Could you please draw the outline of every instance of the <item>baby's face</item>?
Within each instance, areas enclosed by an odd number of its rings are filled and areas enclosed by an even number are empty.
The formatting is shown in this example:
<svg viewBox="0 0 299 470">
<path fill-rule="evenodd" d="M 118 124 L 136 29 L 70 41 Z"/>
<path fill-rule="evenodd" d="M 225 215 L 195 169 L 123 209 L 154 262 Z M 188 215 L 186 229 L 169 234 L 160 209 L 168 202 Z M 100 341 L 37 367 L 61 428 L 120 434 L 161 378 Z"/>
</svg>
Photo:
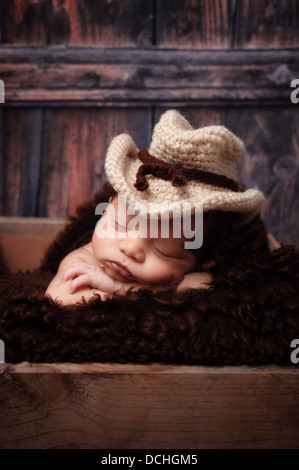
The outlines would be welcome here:
<svg viewBox="0 0 299 470">
<path fill-rule="evenodd" d="M 184 244 L 185 238 L 182 236 L 179 238 L 173 236 L 171 223 L 169 229 L 169 237 L 164 239 L 161 235 L 161 227 L 158 226 L 158 235 L 152 238 L 143 236 L 132 237 L 128 228 L 129 222 L 135 217 L 126 213 L 126 210 L 118 210 L 119 203 L 117 196 L 109 205 L 101 218 L 93 235 L 92 242 L 93 253 L 98 262 L 112 278 L 124 282 L 137 282 L 143 284 L 158 284 L 163 282 L 172 276 L 174 279 L 178 279 L 186 273 L 194 271 L 196 263 L 195 255 L 190 251 L 184 249 Z M 96 235 L 102 230 L 107 235 L 103 238 L 100 238 Z"/>
</svg>

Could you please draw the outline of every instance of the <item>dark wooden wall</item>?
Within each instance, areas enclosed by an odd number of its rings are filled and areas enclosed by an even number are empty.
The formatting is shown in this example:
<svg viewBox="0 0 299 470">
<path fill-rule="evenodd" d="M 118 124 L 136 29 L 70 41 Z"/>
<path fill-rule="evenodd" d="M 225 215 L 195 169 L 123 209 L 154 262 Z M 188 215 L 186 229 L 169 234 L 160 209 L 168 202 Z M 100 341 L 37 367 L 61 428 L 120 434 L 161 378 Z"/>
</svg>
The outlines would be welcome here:
<svg viewBox="0 0 299 470">
<path fill-rule="evenodd" d="M 112 137 L 121 132 L 129 132 L 140 147 L 149 145 L 152 128 L 162 112 L 169 107 L 180 109 L 193 126 L 223 123 L 243 139 L 248 147 L 240 168 L 240 178 L 247 186 L 260 188 L 267 196 L 262 215 L 274 236 L 281 242 L 299 244 L 299 114 L 299 104 L 293 104 L 290 99 L 292 79 L 299 78 L 299 0 L 47 0 L 1 0 L 1 16 L 0 77 L 5 83 L 5 104 L 0 105 L 0 216 L 64 217 L 74 212 L 77 205 L 91 197 L 104 180 L 103 166 L 106 150 Z"/>
</svg>

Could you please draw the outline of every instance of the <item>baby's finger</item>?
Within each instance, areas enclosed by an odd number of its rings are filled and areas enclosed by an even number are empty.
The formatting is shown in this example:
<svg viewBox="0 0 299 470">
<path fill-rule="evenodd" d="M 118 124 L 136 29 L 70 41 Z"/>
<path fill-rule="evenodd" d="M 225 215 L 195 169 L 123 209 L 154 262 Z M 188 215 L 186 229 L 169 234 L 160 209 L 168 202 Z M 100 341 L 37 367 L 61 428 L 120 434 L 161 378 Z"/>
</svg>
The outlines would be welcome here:
<svg viewBox="0 0 299 470">
<path fill-rule="evenodd" d="M 79 265 L 73 266 L 66 271 L 64 273 L 61 280 L 63 281 L 61 282 L 65 282 L 68 280 L 73 279 L 80 275 L 86 274 L 87 273 L 89 268 L 87 266 L 83 266 L 78 264 Z"/>
<path fill-rule="evenodd" d="M 79 290 L 83 287 L 88 287 L 90 283 L 90 276 L 89 276 L 86 274 L 85 274 L 78 277 L 70 282 L 69 291 L 69 293 L 74 293 Z"/>
<path fill-rule="evenodd" d="M 61 282 L 65 282 L 76 277 L 76 268 L 75 270 L 73 266 L 72 268 L 70 268 L 66 271 L 63 274 L 61 278 Z"/>
</svg>

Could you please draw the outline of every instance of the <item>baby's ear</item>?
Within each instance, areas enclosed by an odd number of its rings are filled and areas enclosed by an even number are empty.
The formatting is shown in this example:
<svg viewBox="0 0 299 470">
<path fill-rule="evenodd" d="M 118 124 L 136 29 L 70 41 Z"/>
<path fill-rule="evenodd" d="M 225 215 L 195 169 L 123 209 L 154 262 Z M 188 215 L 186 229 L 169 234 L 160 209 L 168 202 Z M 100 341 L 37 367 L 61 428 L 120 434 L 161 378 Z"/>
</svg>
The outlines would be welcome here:
<svg viewBox="0 0 299 470">
<path fill-rule="evenodd" d="M 111 203 L 113 199 L 113 197 L 112 195 L 109 199 L 109 203 Z"/>
<path fill-rule="evenodd" d="M 201 265 L 201 268 L 208 269 L 215 266 L 216 264 L 215 260 L 211 260 L 213 259 L 207 261 Z"/>
</svg>

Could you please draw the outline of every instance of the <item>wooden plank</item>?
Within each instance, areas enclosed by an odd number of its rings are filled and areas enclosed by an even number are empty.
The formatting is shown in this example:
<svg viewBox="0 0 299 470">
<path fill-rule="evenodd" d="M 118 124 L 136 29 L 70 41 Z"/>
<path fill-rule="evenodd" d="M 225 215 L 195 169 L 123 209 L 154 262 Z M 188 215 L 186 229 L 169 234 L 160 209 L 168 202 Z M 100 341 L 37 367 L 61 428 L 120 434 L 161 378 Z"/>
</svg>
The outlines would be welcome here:
<svg viewBox="0 0 299 470">
<path fill-rule="evenodd" d="M 103 167 L 105 155 L 111 139 L 116 134 L 127 132 L 142 146 L 149 143 L 151 131 L 151 109 L 107 109 L 103 110 L 96 108 L 92 110 L 83 108 L 74 110 L 53 108 L 43 111 L 39 108 L 6 108 L 4 113 L 5 135 L 5 146 L 2 158 L 4 184 L 2 191 L 3 210 L 2 215 L 13 216 L 64 217 L 75 213 L 77 206 L 91 199 L 100 188 L 105 178 Z"/>
<path fill-rule="evenodd" d="M 124 0 L 120 2 L 103 1 L 99 2 L 88 1 L 54 0 L 50 2 L 38 2 L 34 0 L 2 0 L 2 38 L 4 44 L 19 44 L 48 45 L 52 44 L 120 46 L 124 47 L 133 46 L 145 47 L 152 44 L 168 48 L 188 48 L 225 49 L 232 47 L 250 48 L 255 47 L 267 48 L 298 47 L 298 28 L 297 0 L 262 0 L 257 3 L 247 0 L 232 2 L 225 0 L 190 0 L 186 1 L 174 0 L 152 1 Z M 254 8 L 254 15 L 250 14 Z"/>
<path fill-rule="evenodd" d="M 42 109 L 33 109 L 7 109 L 3 112 L 5 143 L 3 153 L 3 166 L 5 195 L 2 214 L 6 215 L 37 216 L 37 205 L 39 186 L 40 159 L 42 126 Z"/>
<path fill-rule="evenodd" d="M 43 218 L 41 217 L 38 218 L 34 217 L 0 217 L 0 233 L 12 234 L 50 236 L 55 236 L 64 226 L 68 219 Z"/>
<path fill-rule="evenodd" d="M 299 44 L 299 25 L 298 4 L 298 0 L 281 0 L 277 2 L 276 0 L 262 0 L 257 2 L 250 0 L 244 0 L 236 2 L 236 8 L 234 30 L 234 37 L 233 46 L 236 48 L 257 48 L 264 49 L 269 48 L 273 49 L 278 48 L 298 48 Z M 253 8 L 255 12 L 252 14 Z"/>
<path fill-rule="evenodd" d="M 2 215 L 19 215 L 19 199 L 21 175 L 22 148 L 19 144 L 22 140 L 22 121 L 20 117 L 22 115 L 17 110 L 11 109 L 5 109 L 3 116 L 3 131 L 5 138 L 5 142 L 3 150 L 4 192 L 4 198 L 3 211 Z"/>
<path fill-rule="evenodd" d="M 287 86 L 290 95 L 290 84 L 293 78 L 299 70 L 297 64 L 286 65 L 282 67 L 281 64 L 224 64 L 220 66 L 200 63 L 194 65 L 186 64 L 183 69 L 182 64 L 178 64 L 176 60 L 172 63 L 159 64 L 155 65 L 145 63 L 140 56 L 140 64 L 131 64 L 127 63 L 119 64 L 51 64 L 45 69 L 36 64 L 20 64 L 10 65 L 13 70 L 5 81 L 7 100 L 16 99 L 27 90 L 27 93 L 35 89 L 39 90 L 44 89 L 44 93 L 57 92 L 61 94 L 65 91 L 67 97 L 70 91 L 80 93 L 80 91 L 87 95 L 88 91 L 116 89 L 132 89 L 131 92 L 134 97 L 134 88 L 145 89 L 163 89 L 172 88 L 176 84 L 178 89 L 193 88 L 197 86 L 201 88 L 232 88 L 241 89 L 257 87 L 267 93 L 267 87 L 272 88 Z M 5 66 L 1 64 L 0 74 L 5 78 Z M 17 93 L 20 87 L 21 92 Z"/>
<path fill-rule="evenodd" d="M 0 448 L 69 448 L 144 449 L 261 448 L 299 448 L 298 430 L 299 420 L 297 401 L 299 390 L 299 371 L 295 368 L 282 368 L 271 366 L 259 368 L 241 367 L 219 368 L 176 366 L 157 364 L 144 366 L 108 364 L 23 364 L 18 365 L 0 364 L 0 407 L 1 411 Z"/>
<path fill-rule="evenodd" d="M 244 88 L 236 89 L 220 87 L 214 88 L 197 87 L 191 88 L 167 88 L 137 89 L 133 88 L 129 90 L 125 89 L 115 89 L 111 88 L 107 89 L 89 90 L 64 90 L 26 89 L 17 89 L 13 93 L 7 92 L 7 99 L 8 105 L 27 106 L 35 106 L 33 105 L 57 107 L 58 103 L 64 107 L 77 106 L 119 107 L 154 106 L 162 105 L 171 106 L 188 106 L 191 102 L 194 106 L 205 105 L 227 105 L 238 106 L 243 104 L 252 105 L 282 105 L 289 101 L 290 93 L 288 85 L 283 88 Z"/>
<path fill-rule="evenodd" d="M 295 50 L 284 49 L 278 50 L 234 50 L 230 51 L 222 50 L 216 50 L 212 52 L 204 50 L 167 50 L 152 48 L 136 48 L 82 47 L 69 48 L 60 46 L 38 47 L 26 47 L 5 45 L 0 48 L 0 56 L 1 64 L 18 63 L 36 63 L 46 67 L 54 63 L 73 63 L 77 64 L 96 63 L 114 63 L 118 64 L 127 63 L 137 64 L 144 60 L 146 64 L 158 64 L 177 63 L 181 62 L 193 65 L 199 64 L 222 65 L 228 64 L 233 65 L 258 64 L 260 65 L 274 63 L 280 64 L 285 63 L 295 64 L 299 53 Z"/>
<path fill-rule="evenodd" d="M 33 0 L 15 0 L 12 2 L 9 0 L 2 0 L 1 4 L 2 18 L 2 43 L 31 44 L 42 45 L 47 43 L 47 6 L 46 2 L 37 2 Z"/>
<path fill-rule="evenodd" d="M 47 109 L 45 113 L 45 121 L 42 162 L 43 161 L 40 183 L 41 188 L 39 202 L 38 215 L 42 217 L 64 217 L 68 215 L 74 215 L 77 206 L 91 199 L 96 191 L 100 189 L 105 178 L 104 171 L 104 161 L 107 149 L 112 138 L 116 135 L 123 132 L 130 134 L 136 142 L 148 143 L 151 131 L 151 110 L 139 108 L 133 109 L 91 109 L 78 108 L 71 111 L 67 109 Z"/>
<path fill-rule="evenodd" d="M 70 170 L 67 165 L 66 156 L 66 134 L 68 127 L 68 120 L 69 114 L 62 108 L 50 110 L 45 108 L 44 117 L 44 125 L 42 155 L 42 168 L 40 176 L 40 190 L 38 208 L 38 213 L 39 217 L 53 217 L 62 218 L 67 216 L 68 212 L 68 173 Z M 71 137 L 76 140 L 76 135 Z"/>
<path fill-rule="evenodd" d="M 75 9 L 73 1 L 69 0 L 65 4 L 65 9 L 69 15 L 71 26 L 70 45 L 100 45 L 116 47 L 119 46 L 124 47 L 133 46 L 144 47 L 150 45 L 152 40 L 153 16 L 153 0 L 122 0 L 121 2 L 105 1 L 95 2 L 86 0 L 77 4 Z"/>
<path fill-rule="evenodd" d="M 33 108 L 31 109 L 23 110 L 22 117 L 21 171 L 20 186 L 20 194 L 18 215 L 26 217 L 37 216 L 37 210 L 39 194 L 39 189 L 41 156 L 41 152 L 43 125 L 43 108 Z"/>
<path fill-rule="evenodd" d="M 257 100 L 286 102 L 290 100 L 290 84 L 294 76 L 299 75 L 299 51 L 280 51 L 265 53 L 216 51 L 212 55 L 205 51 L 158 51 L 142 50 L 134 51 L 114 49 L 95 50 L 78 48 L 74 51 L 51 48 L 51 56 L 49 49 L 15 48 L 1 48 L 0 53 L 0 76 L 6 84 L 6 103 L 43 101 L 56 105 L 60 101 L 66 103 L 79 101 L 126 103 L 137 102 L 141 103 L 176 102 L 192 100 L 203 101 L 239 102 Z"/>
<path fill-rule="evenodd" d="M 211 49 L 250 48 L 270 49 L 277 48 L 297 48 L 299 43 L 299 31 L 298 0 L 263 0 L 259 1 L 243 0 L 232 2 L 225 0 L 190 0 L 186 1 L 178 0 L 157 0 L 156 19 L 156 43 L 159 47 L 170 48 L 181 48 L 196 49 L 200 48 Z"/>
<path fill-rule="evenodd" d="M 45 254 L 46 250 L 54 239 L 58 232 L 63 229 L 66 222 L 66 219 L 48 219 L 24 217 L 0 217 L 0 249 L 4 263 L 9 268 L 11 272 L 17 272 L 19 269 L 24 270 L 32 270 L 38 267 Z"/>
<path fill-rule="evenodd" d="M 230 47 L 232 32 L 232 14 L 231 7 L 233 3 L 226 0 L 189 0 L 185 1 L 179 0 L 157 0 L 156 17 L 156 40 L 155 44 L 160 47 L 167 48 L 200 49 L 198 48 L 213 49 L 227 49 Z"/>
<path fill-rule="evenodd" d="M 153 106 L 163 105 L 172 106 L 188 106 L 191 102 L 194 106 L 215 104 L 216 105 L 227 105 L 230 103 L 234 106 L 238 106 L 243 104 L 252 105 L 282 105 L 289 101 L 290 93 L 288 85 L 283 88 L 244 88 L 236 89 L 220 87 L 214 88 L 197 87 L 191 88 L 183 88 L 175 89 L 170 87 L 168 88 L 137 89 L 133 88 L 129 90 L 123 89 L 119 89 L 77 90 L 65 90 L 61 91 L 57 90 L 33 89 L 16 89 L 14 93 L 7 92 L 7 103 L 20 106 L 35 106 L 33 105 L 57 107 L 59 102 L 64 107 L 77 106 L 120 107 Z"/>
<path fill-rule="evenodd" d="M 27 44 L 36 45 L 67 44 L 72 46 L 80 44 L 89 45 L 120 46 L 124 47 L 137 45 L 145 46 L 151 43 L 153 14 L 153 0 L 124 0 L 120 2 L 106 1 L 96 1 L 83 0 L 76 2 L 69 0 L 52 0 L 48 2 L 32 0 L 3 0 L 2 8 L 4 21 L 3 26 L 3 44 Z"/>
<path fill-rule="evenodd" d="M 299 205 L 299 164 L 298 157 L 299 153 L 298 138 L 299 117 L 297 107 L 293 106 L 275 108 L 267 107 L 262 108 L 257 107 L 236 109 L 229 109 L 226 116 L 225 123 L 244 140 L 247 150 L 242 160 L 239 175 L 244 184 L 250 187 L 257 187 L 265 194 L 266 198 L 261 214 L 267 226 L 279 243 L 293 244 L 299 248 L 299 221 L 298 217 Z"/>
<path fill-rule="evenodd" d="M 3 108 L 0 108 L 0 214 L 4 214 L 4 187 L 5 181 L 4 170 L 5 172 L 4 165 L 4 143 L 3 122 Z"/>
</svg>

